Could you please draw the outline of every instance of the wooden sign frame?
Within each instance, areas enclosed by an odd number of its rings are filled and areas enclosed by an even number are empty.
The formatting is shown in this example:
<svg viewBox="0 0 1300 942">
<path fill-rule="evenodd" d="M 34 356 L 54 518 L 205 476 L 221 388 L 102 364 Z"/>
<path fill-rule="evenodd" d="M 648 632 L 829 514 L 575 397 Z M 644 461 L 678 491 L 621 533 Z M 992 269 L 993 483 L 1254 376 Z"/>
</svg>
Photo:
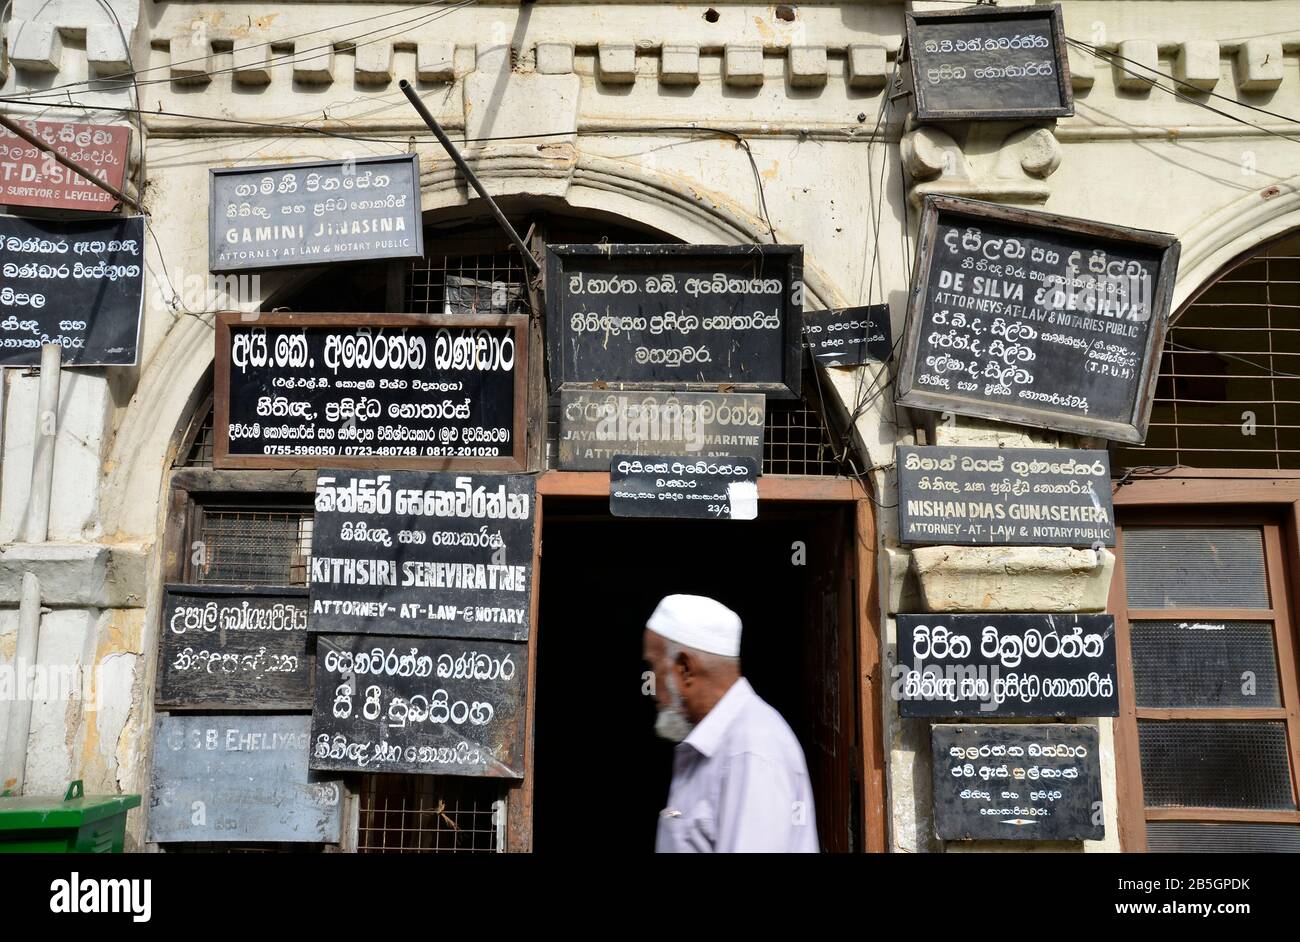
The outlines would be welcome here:
<svg viewBox="0 0 1300 942">
<path fill-rule="evenodd" d="M 433 471 L 526 472 L 528 461 L 527 441 L 528 419 L 529 328 L 527 315 L 458 315 L 403 313 L 258 313 L 251 322 L 248 314 L 233 311 L 216 314 L 216 353 L 214 376 L 213 468 L 220 469 L 295 469 L 342 468 Z M 471 327 L 507 327 L 513 330 L 515 357 L 513 404 L 512 455 L 497 458 L 436 456 L 418 457 L 320 455 L 316 456 L 231 455 L 229 449 L 230 362 L 232 325 L 279 327 L 393 327 L 404 328 Z"/>
<path fill-rule="evenodd" d="M 566 389 L 587 390 L 591 389 L 714 392 L 720 391 L 762 393 L 770 399 L 796 399 L 800 396 L 802 373 L 802 308 L 786 297 L 781 300 L 788 315 L 782 325 L 782 382 L 717 381 L 713 382 L 638 381 L 602 380 L 598 382 L 569 379 L 564 372 L 563 344 L 565 327 L 562 301 L 566 262 L 570 260 L 625 258 L 635 260 L 662 258 L 669 261 L 682 257 L 735 259 L 760 256 L 782 266 L 781 277 L 787 281 L 786 291 L 792 290 L 803 278 L 803 246 L 790 244 L 736 245 L 644 244 L 549 244 L 545 264 L 548 380 L 551 393 Z"/>
<path fill-rule="evenodd" d="M 933 122 L 987 120 L 1007 120 L 1068 117 L 1075 114 L 1072 86 L 1061 7 L 1058 3 L 1052 5 L 1004 7 L 981 5 L 963 9 L 905 13 L 906 45 L 915 101 L 915 117 L 918 122 Z M 1043 18 L 1050 22 L 1052 38 L 1052 51 L 1056 64 L 1056 74 L 1062 105 L 1056 108 L 1028 108 L 948 110 L 927 107 L 917 54 L 918 26 L 923 30 L 927 23 L 984 21 L 1027 17 Z"/>
<path fill-rule="evenodd" d="M 955 197 L 926 195 L 923 206 L 898 375 L 896 401 L 899 405 L 941 412 L 950 412 L 1022 425 L 1076 433 L 1132 443 L 1144 442 L 1159 373 L 1159 360 L 1169 319 L 1180 248 L 1177 238 L 1171 234 L 1131 228 Z M 1046 411 L 1030 407 L 980 401 L 928 390 L 914 385 L 931 265 L 935 250 L 940 214 L 959 215 L 976 223 L 991 221 L 1047 231 L 1061 231 L 1106 240 L 1134 243 L 1160 251 L 1159 270 L 1152 289 L 1152 310 L 1134 406 L 1125 422 Z"/>
</svg>

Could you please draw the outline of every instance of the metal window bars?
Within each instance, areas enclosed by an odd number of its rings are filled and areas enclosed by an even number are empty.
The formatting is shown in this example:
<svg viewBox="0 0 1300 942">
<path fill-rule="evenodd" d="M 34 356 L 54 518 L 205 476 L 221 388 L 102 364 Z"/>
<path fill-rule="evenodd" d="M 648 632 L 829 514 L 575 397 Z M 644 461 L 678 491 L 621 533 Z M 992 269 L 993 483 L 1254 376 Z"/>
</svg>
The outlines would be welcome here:
<svg viewBox="0 0 1300 942">
<path fill-rule="evenodd" d="M 1147 439 L 1143 445 L 1116 446 L 1112 459 L 1112 468 L 1177 465 L 1278 470 L 1300 470 L 1300 233 L 1276 242 L 1223 275 L 1180 314 L 1167 333 Z"/>
</svg>

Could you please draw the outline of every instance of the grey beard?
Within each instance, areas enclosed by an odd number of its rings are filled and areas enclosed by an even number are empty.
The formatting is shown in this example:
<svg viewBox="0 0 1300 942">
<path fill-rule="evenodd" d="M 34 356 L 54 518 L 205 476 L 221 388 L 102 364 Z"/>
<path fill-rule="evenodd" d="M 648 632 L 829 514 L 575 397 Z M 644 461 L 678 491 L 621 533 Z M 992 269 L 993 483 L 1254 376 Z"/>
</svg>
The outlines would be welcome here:
<svg viewBox="0 0 1300 942">
<path fill-rule="evenodd" d="M 659 736 L 675 743 L 680 743 L 690 734 L 694 727 L 684 713 L 683 702 L 674 680 L 670 674 L 667 679 L 668 688 L 671 699 L 670 705 L 659 710 L 656 718 L 655 731 Z"/>
<path fill-rule="evenodd" d="M 655 725 L 655 731 L 658 736 L 675 743 L 680 743 L 690 734 L 694 727 L 687 719 L 680 709 L 674 706 L 660 710 L 657 715 Z"/>
</svg>

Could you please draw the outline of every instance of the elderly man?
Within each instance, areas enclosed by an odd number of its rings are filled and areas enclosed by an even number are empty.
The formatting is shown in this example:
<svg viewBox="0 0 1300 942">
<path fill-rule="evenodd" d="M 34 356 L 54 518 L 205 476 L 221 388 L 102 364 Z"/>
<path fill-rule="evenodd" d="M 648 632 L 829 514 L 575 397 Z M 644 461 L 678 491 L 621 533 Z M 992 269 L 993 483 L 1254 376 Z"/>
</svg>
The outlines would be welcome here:
<svg viewBox="0 0 1300 942">
<path fill-rule="evenodd" d="M 742 625 L 739 616 L 715 600 L 701 596 L 672 595 L 663 599 L 648 620 L 643 643 L 644 658 L 654 670 L 657 707 L 656 733 L 677 743 L 667 807 L 660 814 L 656 843 L 656 852 L 819 852 L 810 784 L 802 750 L 791 729 L 777 711 L 758 697 L 741 673 L 739 658 Z"/>
</svg>

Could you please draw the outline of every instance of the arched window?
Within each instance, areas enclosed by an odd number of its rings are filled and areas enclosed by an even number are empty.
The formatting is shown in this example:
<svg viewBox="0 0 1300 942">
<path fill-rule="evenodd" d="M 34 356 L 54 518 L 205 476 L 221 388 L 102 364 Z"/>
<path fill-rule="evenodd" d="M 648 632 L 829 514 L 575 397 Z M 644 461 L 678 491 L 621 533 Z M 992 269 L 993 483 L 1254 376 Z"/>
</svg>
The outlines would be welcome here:
<svg viewBox="0 0 1300 942">
<path fill-rule="evenodd" d="M 1177 314 L 1166 337 L 1147 440 L 1144 445 L 1116 447 L 1111 464 L 1116 471 L 1143 466 L 1285 470 L 1300 469 L 1300 232 L 1294 232 L 1235 262 Z"/>
<path fill-rule="evenodd" d="M 272 476 L 245 471 L 212 472 L 213 415 L 211 394 L 197 410 L 179 445 L 174 463 L 172 512 L 168 521 L 169 539 L 185 546 L 202 545 L 203 553 L 180 553 L 166 579 L 183 583 L 304 586 L 309 562 L 313 514 L 310 491 L 277 489 Z M 424 257 L 410 262 L 342 267 L 327 270 L 285 296 L 272 299 L 267 307 L 304 312 L 376 312 L 455 313 L 467 304 L 487 303 L 527 311 L 524 262 L 497 229 L 473 223 L 426 229 Z M 492 852 L 502 848 L 505 816 L 499 812 L 508 784 L 492 779 L 383 774 L 347 777 L 349 809 L 344 818 L 344 846 L 362 852 Z M 767 404 L 763 473 L 790 475 L 835 475 L 841 473 L 818 397 L 820 386 L 809 380 L 806 399 Z M 517 228 L 547 242 L 663 242 L 659 234 L 601 222 L 540 216 L 516 221 Z M 556 429 L 553 414 L 547 433 L 546 467 L 554 466 Z M 204 845 L 203 850 L 252 849 Z"/>
</svg>

